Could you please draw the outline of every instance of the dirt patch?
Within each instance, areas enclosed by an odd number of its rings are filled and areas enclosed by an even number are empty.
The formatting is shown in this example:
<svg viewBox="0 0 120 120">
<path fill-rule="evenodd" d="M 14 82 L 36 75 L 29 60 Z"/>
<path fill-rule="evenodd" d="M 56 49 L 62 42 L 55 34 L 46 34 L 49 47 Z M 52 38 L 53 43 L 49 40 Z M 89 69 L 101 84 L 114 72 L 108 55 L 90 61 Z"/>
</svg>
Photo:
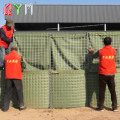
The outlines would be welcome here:
<svg viewBox="0 0 120 120">
<path fill-rule="evenodd" d="M 12 107 L 10 107 L 9 111 L 5 112 L 4 112 L 0 110 L 0 119 L 3 120 L 120 120 L 120 112 L 112 112 L 114 111 L 108 110 L 103 111 L 105 112 L 96 111 L 95 109 L 87 107 L 74 108 L 70 109 L 27 109 L 24 111 L 20 111 Z M 120 111 L 120 108 L 118 108 L 119 110 Z"/>
</svg>

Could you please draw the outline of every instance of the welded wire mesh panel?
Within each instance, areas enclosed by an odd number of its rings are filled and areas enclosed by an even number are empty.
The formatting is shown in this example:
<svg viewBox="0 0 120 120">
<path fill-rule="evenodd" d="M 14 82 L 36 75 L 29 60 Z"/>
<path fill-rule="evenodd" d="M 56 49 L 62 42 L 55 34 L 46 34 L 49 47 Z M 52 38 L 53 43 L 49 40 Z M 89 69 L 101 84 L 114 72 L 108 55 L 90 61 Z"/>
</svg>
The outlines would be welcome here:
<svg viewBox="0 0 120 120">
<path fill-rule="evenodd" d="M 52 93 L 52 100 L 51 107 L 54 108 L 70 108 L 74 107 L 85 106 L 86 93 L 85 90 L 86 92 L 85 83 L 85 75 L 83 71 L 77 70 L 78 71 L 73 70 L 65 71 L 66 70 L 63 70 L 59 71 L 59 74 L 52 74 L 51 79 L 52 84 L 51 82 L 52 89 L 51 87 Z"/>
<path fill-rule="evenodd" d="M 113 48 L 117 49 L 116 62 L 116 67 L 119 68 L 120 68 L 120 45 L 119 47 L 120 39 L 120 32 L 90 32 L 89 34 L 88 32 L 89 47 L 94 49 L 96 53 L 99 49 L 103 48 L 104 45 L 103 40 L 105 37 L 111 37 L 112 39 L 112 45 L 111 43 L 112 47 L 115 47 Z M 95 66 L 94 68 L 93 67 L 91 68 L 94 69 L 94 72 L 95 70 L 96 72 L 96 67 L 96 65 L 94 65 L 99 63 L 99 60 L 97 59 L 95 59 L 91 62 L 95 64 L 88 65 L 90 66 L 93 65 L 91 66 Z"/>
<path fill-rule="evenodd" d="M 43 70 L 47 70 L 49 67 L 49 35 L 44 33 L 15 33 L 14 38 L 14 44 L 16 44 L 17 45 L 19 49 L 19 53 L 21 54 L 24 59 L 26 63 L 28 71 L 29 70 L 36 70 L 38 69 Z"/>
<path fill-rule="evenodd" d="M 72 34 L 52 34 L 51 37 L 51 55 L 52 53 L 51 58 L 51 68 L 57 70 L 74 70 L 85 69 L 85 56 L 87 52 L 87 40 L 86 33 L 76 34 L 70 33 Z"/>
<path fill-rule="evenodd" d="M 23 74 L 23 84 L 24 88 L 23 86 L 24 90 L 24 100 L 25 106 L 27 106 L 31 108 L 49 108 L 49 75 L 48 71 L 44 70 L 46 71 L 37 71 L 33 70 L 35 71 L 25 71 Z"/>
</svg>

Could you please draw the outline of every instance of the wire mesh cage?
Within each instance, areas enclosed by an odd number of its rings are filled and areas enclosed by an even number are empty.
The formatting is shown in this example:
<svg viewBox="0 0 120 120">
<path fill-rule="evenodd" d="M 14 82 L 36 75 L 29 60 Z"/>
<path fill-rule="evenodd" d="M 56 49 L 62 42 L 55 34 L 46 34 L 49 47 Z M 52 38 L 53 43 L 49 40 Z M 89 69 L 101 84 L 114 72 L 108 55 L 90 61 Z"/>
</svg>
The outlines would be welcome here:
<svg viewBox="0 0 120 120">
<path fill-rule="evenodd" d="M 119 89 L 120 84 L 119 80 L 120 74 L 119 76 L 120 69 L 119 71 L 120 63 L 120 49 L 119 45 L 120 37 L 120 32 L 85 32 L 79 33 L 81 32 L 67 33 L 55 33 L 29 32 L 23 33 L 25 32 L 16 32 L 14 35 L 14 43 L 19 49 L 19 54 L 21 54 L 26 65 L 26 69 L 23 73 L 24 95 L 24 99 L 26 106 L 33 108 L 65 108 L 85 106 L 96 105 L 99 103 L 98 98 L 98 74 L 97 72 L 99 60 L 98 59 L 92 60 L 91 55 L 88 51 L 88 48 L 93 48 L 96 52 L 104 46 L 103 39 L 108 36 L 112 38 L 112 46 L 117 50 L 116 61 L 116 65 L 118 73 L 116 75 L 116 88 L 118 103 L 119 104 L 120 95 L 119 93 L 120 87 Z M 106 96 L 105 105 L 109 106 L 111 105 L 110 96 L 109 92 L 107 87 L 106 92 Z M 2 90 L 4 86 L 1 85 Z"/>
</svg>

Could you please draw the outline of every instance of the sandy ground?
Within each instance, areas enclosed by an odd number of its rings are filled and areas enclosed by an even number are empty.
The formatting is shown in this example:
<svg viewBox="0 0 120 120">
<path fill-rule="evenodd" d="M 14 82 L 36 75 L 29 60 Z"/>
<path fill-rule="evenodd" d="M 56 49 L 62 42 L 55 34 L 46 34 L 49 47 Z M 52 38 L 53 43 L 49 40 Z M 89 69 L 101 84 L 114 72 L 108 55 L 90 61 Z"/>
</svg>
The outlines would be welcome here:
<svg viewBox="0 0 120 120">
<path fill-rule="evenodd" d="M 118 108 L 119 110 L 119 112 L 114 112 L 110 110 L 105 110 L 104 112 L 96 111 L 96 110 L 92 108 L 84 107 L 68 109 L 27 109 L 24 111 L 20 111 L 14 108 L 10 107 L 9 111 L 5 112 L 4 112 L 0 110 L 0 120 L 120 120 L 120 107 Z"/>
</svg>

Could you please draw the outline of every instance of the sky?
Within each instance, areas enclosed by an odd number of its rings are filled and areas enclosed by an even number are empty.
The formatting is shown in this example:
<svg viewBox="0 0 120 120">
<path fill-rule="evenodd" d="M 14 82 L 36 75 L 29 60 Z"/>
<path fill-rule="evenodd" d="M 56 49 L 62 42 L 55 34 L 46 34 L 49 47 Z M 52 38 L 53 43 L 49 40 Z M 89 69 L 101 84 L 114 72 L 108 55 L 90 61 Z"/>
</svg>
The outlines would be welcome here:
<svg viewBox="0 0 120 120">
<path fill-rule="evenodd" d="M 55 5 L 53 4 L 58 5 L 120 5 L 120 0 L 0 0 L 0 27 L 4 25 L 5 23 L 3 12 L 3 7 L 4 9 L 5 4 L 9 3 L 13 4 L 16 3 L 18 4 L 23 3 L 21 4 L 30 3 L 42 5 Z"/>
</svg>

